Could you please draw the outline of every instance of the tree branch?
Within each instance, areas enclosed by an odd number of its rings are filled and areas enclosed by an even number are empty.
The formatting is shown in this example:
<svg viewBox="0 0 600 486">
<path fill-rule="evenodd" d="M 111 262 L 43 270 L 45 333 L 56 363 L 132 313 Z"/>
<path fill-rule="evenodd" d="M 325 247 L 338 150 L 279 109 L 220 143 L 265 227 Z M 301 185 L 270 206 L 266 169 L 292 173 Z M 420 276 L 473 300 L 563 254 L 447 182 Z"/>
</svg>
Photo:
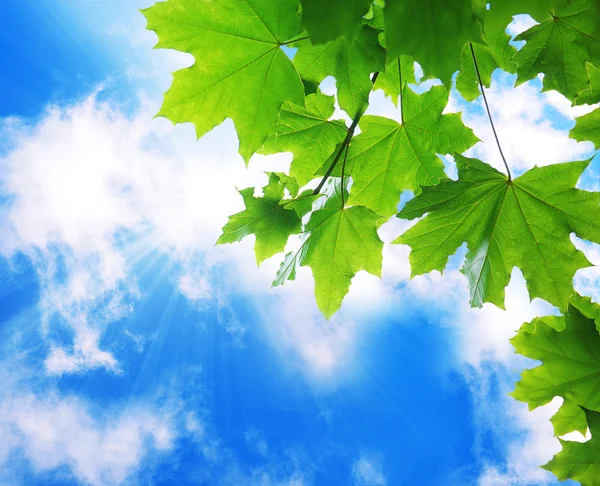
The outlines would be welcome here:
<svg viewBox="0 0 600 486">
<path fill-rule="evenodd" d="M 346 136 L 339 148 L 333 160 L 325 174 L 320 182 L 313 192 L 314 196 L 315 195 L 319 194 L 322 188 L 329 177 L 333 171 L 345 149 L 349 144 L 353 136 L 355 130 L 364 111 L 360 110 L 359 111 L 352 122 L 349 128 Z M 375 83 L 379 74 L 378 72 L 373 74 L 371 80 L 373 85 Z"/>
</svg>

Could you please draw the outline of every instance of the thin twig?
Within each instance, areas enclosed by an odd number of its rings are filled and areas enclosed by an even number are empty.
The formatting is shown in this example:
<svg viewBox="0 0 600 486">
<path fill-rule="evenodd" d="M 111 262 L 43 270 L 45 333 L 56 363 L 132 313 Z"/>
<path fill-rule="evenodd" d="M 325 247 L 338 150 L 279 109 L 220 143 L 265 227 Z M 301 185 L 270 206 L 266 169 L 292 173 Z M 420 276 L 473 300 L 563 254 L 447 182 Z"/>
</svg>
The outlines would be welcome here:
<svg viewBox="0 0 600 486">
<path fill-rule="evenodd" d="M 347 158 L 349 149 L 349 144 L 347 144 L 341 170 L 341 200 L 341 204 L 343 210 L 345 204 L 344 191 L 345 191 L 344 184 L 344 178 L 346 163 Z"/>
<path fill-rule="evenodd" d="M 313 192 L 314 196 L 315 195 L 319 194 L 322 188 L 329 177 L 333 171 L 343 152 L 347 145 L 349 145 L 350 141 L 352 138 L 355 130 L 363 113 L 363 109 L 359 110 L 351 124 L 345 137 L 328 169 L 316 188 Z M 378 72 L 373 74 L 371 80 L 373 85 L 375 83 L 379 74 Z"/>
<path fill-rule="evenodd" d="M 472 43 L 470 43 L 470 48 L 478 80 L 483 97 L 486 109 L 488 116 L 499 151 L 507 171 L 508 179 L 509 183 L 512 179 L 510 170 L 503 152 L 500 143 L 493 121 L 484 88 L 478 65 Z"/>
</svg>

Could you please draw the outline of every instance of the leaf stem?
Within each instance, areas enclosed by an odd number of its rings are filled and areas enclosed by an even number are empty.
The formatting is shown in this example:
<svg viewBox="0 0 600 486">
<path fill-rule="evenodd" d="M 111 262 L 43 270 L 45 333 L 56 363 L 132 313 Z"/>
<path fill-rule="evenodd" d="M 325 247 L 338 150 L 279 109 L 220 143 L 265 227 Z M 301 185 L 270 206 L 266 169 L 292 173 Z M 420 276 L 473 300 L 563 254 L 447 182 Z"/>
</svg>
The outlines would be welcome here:
<svg viewBox="0 0 600 486">
<path fill-rule="evenodd" d="M 329 177 L 333 171 L 346 147 L 348 146 L 361 117 L 363 113 L 362 110 L 359 110 L 352 122 L 348 130 L 347 134 L 339 148 L 332 162 L 321 180 L 318 185 L 313 192 L 314 196 L 315 195 L 319 194 L 322 188 Z M 376 82 L 379 72 L 375 72 L 371 79 L 373 85 Z"/>
<path fill-rule="evenodd" d="M 401 65 L 401 61 L 399 57 L 398 60 L 398 69 L 399 79 L 400 91 L 399 95 L 400 99 L 399 98 L 401 121 L 403 125 L 404 123 L 404 118 L 403 97 L 403 89 L 402 78 Z"/>
<path fill-rule="evenodd" d="M 293 39 L 283 42 L 279 43 L 279 46 L 285 46 L 294 43 L 301 42 L 301 41 L 309 39 L 309 37 L 308 36 L 304 36 L 304 37 Z"/>
<path fill-rule="evenodd" d="M 510 170 L 503 152 L 501 146 L 495 127 L 485 92 L 484 87 L 478 65 L 472 43 L 470 43 L 470 48 L 476 72 L 479 84 L 483 97 L 486 109 L 493 133 L 503 162 L 507 171 L 508 181 L 511 182 L 512 178 Z"/>
</svg>

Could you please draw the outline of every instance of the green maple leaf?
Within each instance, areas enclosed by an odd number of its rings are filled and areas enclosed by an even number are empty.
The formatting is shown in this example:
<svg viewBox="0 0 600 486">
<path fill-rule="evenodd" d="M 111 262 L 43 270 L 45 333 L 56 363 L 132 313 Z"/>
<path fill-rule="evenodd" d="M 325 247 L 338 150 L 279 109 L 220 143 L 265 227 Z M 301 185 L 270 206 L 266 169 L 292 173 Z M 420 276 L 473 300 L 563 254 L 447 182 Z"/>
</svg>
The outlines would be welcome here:
<svg viewBox="0 0 600 486">
<path fill-rule="evenodd" d="M 570 441 L 560 440 L 562 450 L 548 463 L 542 467 L 556 475 L 558 479 L 562 481 L 568 479 L 579 481 L 582 486 L 600 486 L 600 413 L 590 410 L 584 409 L 585 417 L 591 433 L 592 437 L 589 441 L 583 443 Z"/>
<path fill-rule="evenodd" d="M 198 138 L 228 118 L 233 119 L 240 141 L 240 153 L 246 161 L 261 147 L 266 137 L 274 132 L 280 106 L 287 100 L 302 105 L 304 97 L 302 83 L 292 63 L 280 46 L 296 37 L 300 32 L 297 2 L 292 0 L 167 0 L 142 11 L 148 20 L 147 28 L 156 32 L 159 38 L 157 48 L 173 49 L 192 54 L 196 60 L 192 66 L 175 72 L 172 87 L 167 91 L 159 116 L 163 116 L 176 123 L 193 122 Z"/>
<path fill-rule="evenodd" d="M 390 216 L 396 213 L 400 195 L 406 189 L 418 194 L 421 187 L 438 184 L 445 176 L 443 164 L 436 154 L 445 154 L 465 151 L 478 141 L 471 129 L 464 127 L 459 114 L 442 114 L 448 100 L 449 92 L 442 86 L 433 86 L 429 92 L 418 95 L 405 85 L 401 102 L 404 123 L 400 124 L 393 120 L 377 116 L 364 116 L 360 123 L 362 133 L 352 140 L 348 156 L 353 182 L 349 204 L 361 205 L 369 208 L 383 216 Z"/>
<path fill-rule="evenodd" d="M 301 216 L 291 207 L 286 207 L 289 201 L 283 200 L 285 185 L 278 174 L 271 172 L 268 185 L 263 188 L 263 197 L 254 197 L 254 188 L 250 187 L 239 191 L 244 201 L 246 209 L 230 217 L 228 223 L 222 228 L 222 233 L 216 244 L 221 244 L 238 242 L 252 233 L 256 236 L 255 249 L 257 264 L 276 254 L 283 251 L 290 235 L 301 233 Z"/>
<path fill-rule="evenodd" d="M 443 181 L 437 186 L 424 188 L 422 193 L 407 203 L 399 214 L 400 218 L 413 219 L 429 214 L 395 241 L 411 245 L 410 261 L 413 276 L 436 270 L 443 270 L 449 257 L 466 241 L 469 250 L 462 271 L 468 277 L 472 306 L 480 306 L 487 301 L 503 308 L 505 287 L 515 266 L 522 270 L 531 298 L 542 298 L 561 309 L 565 308 L 572 291 L 572 279 L 578 269 L 591 266 L 586 257 L 572 245 L 569 239 L 571 232 L 589 241 L 600 242 L 600 193 L 583 191 L 574 187 L 590 161 L 565 163 L 541 167 L 535 167 L 513 181 L 509 181 L 505 175 L 477 159 L 470 159 L 456 155 L 459 174 L 459 181 Z"/>
<path fill-rule="evenodd" d="M 294 58 L 294 63 L 303 78 L 312 82 L 319 83 L 328 76 L 333 76 L 336 80 L 338 102 L 343 110 L 352 118 L 364 112 L 368 103 L 368 98 L 373 86 L 370 77 L 372 73 L 384 70 L 385 66 L 385 52 L 378 41 L 378 32 L 364 24 L 352 40 L 342 37 L 326 44 L 312 45 L 301 45 Z"/>
<path fill-rule="evenodd" d="M 551 421 L 553 425 L 555 436 L 561 436 L 574 431 L 578 431 L 583 435 L 585 435 L 587 428 L 587 424 L 585 414 L 579 405 L 569 400 L 565 400 L 564 402 L 557 412 L 552 416 Z"/>
<path fill-rule="evenodd" d="M 588 87 L 579 94 L 575 100 L 575 104 L 580 105 L 587 104 L 591 105 L 600 102 L 600 69 L 587 62 L 586 65 L 586 69 L 588 80 Z"/>
<path fill-rule="evenodd" d="M 306 96 L 306 108 L 292 103 L 286 103 L 282 106 L 278 121 L 276 134 L 268 138 L 265 142 L 262 152 L 266 154 L 281 152 L 291 152 L 295 155 L 290 168 L 290 175 L 296 178 L 301 187 L 312 179 L 315 173 L 335 150 L 338 144 L 343 141 L 347 133 L 346 125 L 341 121 L 328 121 L 334 111 L 334 97 L 318 93 Z"/>
<path fill-rule="evenodd" d="M 389 60 L 403 55 L 408 55 L 417 61 L 426 71 L 440 78 L 445 84 L 449 83 L 453 73 L 459 69 L 461 54 L 464 44 L 471 42 L 486 43 L 482 33 L 482 27 L 478 14 L 471 0 L 386 0 L 385 13 L 386 40 Z"/>
<path fill-rule="evenodd" d="M 522 377 L 512 394 L 516 399 L 528 403 L 530 410 L 552 401 L 554 397 L 559 396 L 577 405 L 600 411 L 600 335 L 593 320 L 582 314 L 580 310 L 581 303 L 575 295 L 570 301 L 564 320 L 564 329 L 558 331 L 542 320 L 537 320 L 533 327 L 529 326 L 523 327 L 511 341 L 517 353 L 542 362 L 540 366 L 523 372 Z"/>
<path fill-rule="evenodd" d="M 302 8 L 302 23 L 314 44 L 324 43 L 335 39 L 341 36 L 352 39 L 361 25 L 363 16 L 368 12 L 371 4 L 371 0 L 330 0 L 326 2 L 319 0 L 301 0 Z"/>
<path fill-rule="evenodd" d="M 297 266 L 310 266 L 315 280 L 315 294 L 317 305 L 326 318 L 330 318 L 340 307 L 344 297 L 348 292 L 352 278 L 358 271 L 364 270 L 378 277 L 381 273 L 383 244 L 377 233 L 378 222 L 381 217 L 367 208 L 358 206 L 342 207 L 341 191 L 337 186 L 334 194 L 329 197 L 312 213 L 302 238 L 302 243 L 298 251 L 287 255 L 277 275 L 274 285 L 282 285 L 286 279 L 294 280 Z"/>
<path fill-rule="evenodd" d="M 597 17 L 600 17 L 600 3 L 596 0 L 572 0 L 563 8 L 548 19 L 517 36 L 515 40 L 526 41 L 526 45 L 517 52 L 513 59 L 518 65 L 518 78 L 517 85 L 534 78 L 540 73 L 544 73 L 544 90 L 556 90 L 572 101 L 587 87 L 586 62 L 600 63 L 600 33 L 597 29 Z"/>
<path fill-rule="evenodd" d="M 594 143 L 596 149 L 600 149 L 600 107 L 592 112 L 580 117 L 576 118 L 576 125 L 570 132 L 569 136 L 578 141 L 590 141 Z"/>
</svg>

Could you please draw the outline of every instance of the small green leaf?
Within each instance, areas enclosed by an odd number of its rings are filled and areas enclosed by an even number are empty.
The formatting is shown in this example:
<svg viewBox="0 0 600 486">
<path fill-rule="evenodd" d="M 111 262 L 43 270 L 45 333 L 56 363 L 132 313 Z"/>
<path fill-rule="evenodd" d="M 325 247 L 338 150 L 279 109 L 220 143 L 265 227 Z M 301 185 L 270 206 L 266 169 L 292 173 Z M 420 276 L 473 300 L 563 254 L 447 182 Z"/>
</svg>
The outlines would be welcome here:
<svg viewBox="0 0 600 486">
<path fill-rule="evenodd" d="M 429 92 L 418 95 L 405 85 L 403 92 L 402 106 L 405 119 L 403 125 L 387 118 L 375 116 L 364 116 L 360 123 L 362 133 L 352 140 L 348 156 L 349 164 L 352 169 L 353 184 L 349 203 L 364 206 L 383 216 L 390 216 L 396 213 L 400 195 L 406 189 L 418 194 L 421 187 L 438 184 L 445 176 L 443 164 L 436 154 L 445 154 L 465 151 L 478 141 L 471 129 L 464 127 L 459 114 L 442 114 L 448 100 L 449 92 L 442 86 L 433 86 Z"/>
<path fill-rule="evenodd" d="M 295 154 L 290 169 L 290 175 L 297 179 L 301 187 L 312 179 L 315 173 L 335 150 L 337 145 L 345 139 L 347 131 L 345 124 L 341 121 L 328 121 L 334 111 L 334 97 L 318 93 L 307 96 L 306 101 L 306 108 L 290 103 L 285 103 L 282 107 L 279 117 L 276 134 L 266 140 L 262 152 L 266 154 L 281 152 L 291 152 Z"/>
<path fill-rule="evenodd" d="M 586 69 L 588 80 L 588 87 L 578 95 L 575 101 L 575 105 L 580 105 L 587 104 L 591 105 L 600 102 L 600 69 L 587 62 L 586 65 Z"/>
<path fill-rule="evenodd" d="M 461 54 L 464 45 L 469 42 L 485 43 L 479 18 L 471 0 L 386 0 L 385 13 L 386 40 L 389 60 L 404 55 L 408 55 L 417 61 L 426 72 L 438 77 L 447 85 L 450 81 L 452 74 L 459 69 Z"/>
<path fill-rule="evenodd" d="M 553 459 L 542 467 L 557 476 L 560 481 L 569 479 L 580 482 L 582 486 L 600 486 L 600 413 L 590 410 L 584 409 L 585 417 L 591 433 L 592 437 L 589 441 L 583 443 L 561 440 L 562 451 L 555 455 Z"/>
<path fill-rule="evenodd" d="M 342 37 L 329 43 L 317 45 L 302 45 L 294 57 L 294 63 L 303 79 L 319 83 L 328 76 L 333 76 L 336 80 L 338 102 L 343 110 L 352 118 L 363 113 L 367 106 L 369 94 L 372 90 L 371 73 L 382 71 L 385 67 L 385 52 L 379 43 L 377 37 L 378 32 L 367 26 L 362 26 L 352 41 Z"/>
<path fill-rule="evenodd" d="M 175 72 L 172 86 L 165 95 L 164 102 L 158 114 L 176 123 L 193 122 L 198 138 L 229 118 L 233 119 L 240 141 L 240 153 L 247 162 L 251 155 L 261 147 L 267 136 L 274 133 L 280 107 L 286 100 L 302 105 L 304 97 L 302 82 L 292 63 L 280 46 L 300 34 L 300 21 L 295 0 L 168 0 L 143 10 L 148 22 L 147 28 L 156 32 L 159 39 L 157 48 L 173 49 L 192 54 L 196 62 L 191 66 Z"/>
<path fill-rule="evenodd" d="M 584 411 L 575 403 L 566 399 L 559 410 L 555 413 L 551 419 L 554 429 L 554 435 L 558 437 L 574 431 L 578 431 L 584 436 L 587 430 L 587 424 Z"/>
<path fill-rule="evenodd" d="M 275 254 L 283 251 L 290 235 L 301 233 L 301 219 L 293 209 L 287 209 L 282 202 L 284 194 L 284 186 L 277 174 L 272 173 L 269 180 L 269 184 L 263 188 L 263 197 L 254 197 L 254 188 L 250 187 L 239 191 L 243 198 L 246 209 L 230 217 L 228 222 L 223 228 L 222 233 L 216 244 L 239 242 L 248 235 L 252 234 L 256 235 L 255 248 L 256 259 L 258 264 Z"/>
<path fill-rule="evenodd" d="M 531 298 L 542 298 L 561 309 L 565 309 L 572 291 L 572 280 L 577 270 L 591 265 L 584 254 L 576 249 L 570 241 L 571 232 L 588 241 L 600 243 L 600 192 L 582 191 L 574 187 L 590 161 L 565 163 L 533 168 L 518 178 L 509 182 L 505 175 L 476 159 L 470 159 L 456 155 L 459 174 L 459 181 L 443 181 L 437 186 L 424 188 L 422 193 L 407 203 L 398 216 L 409 220 L 428 215 L 395 241 L 411 245 L 410 261 L 413 275 L 444 269 L 450 256 L 466 241 L 469 250 L 463 270 L 469 281 L 472 306 L 480 306 L 487 301 L 503 308 L 505 287 L 515 266 L 522 270 Z"/>
<path fill-rule="evenodd" d="M 585 141 L 592 141 L 596 149 L 600 149 L 600 108 L 597 109 L 587 114 L 577 118 L 575 127 L 570 131 L 569 136 L 575 140 L 582 142 Z"/>
<path fill-rule="evenodd" d="M 414 61 L 408 56 L 403 56 L 396 58 L 386 64 L 385 71 L 380 72 L 373 89 L 382 89 L 386 95 L 390 97 L 396 106 L 399 100 L 400 94 L 403 88 L 407 84 L 416 84 Z"/>
</svg>

